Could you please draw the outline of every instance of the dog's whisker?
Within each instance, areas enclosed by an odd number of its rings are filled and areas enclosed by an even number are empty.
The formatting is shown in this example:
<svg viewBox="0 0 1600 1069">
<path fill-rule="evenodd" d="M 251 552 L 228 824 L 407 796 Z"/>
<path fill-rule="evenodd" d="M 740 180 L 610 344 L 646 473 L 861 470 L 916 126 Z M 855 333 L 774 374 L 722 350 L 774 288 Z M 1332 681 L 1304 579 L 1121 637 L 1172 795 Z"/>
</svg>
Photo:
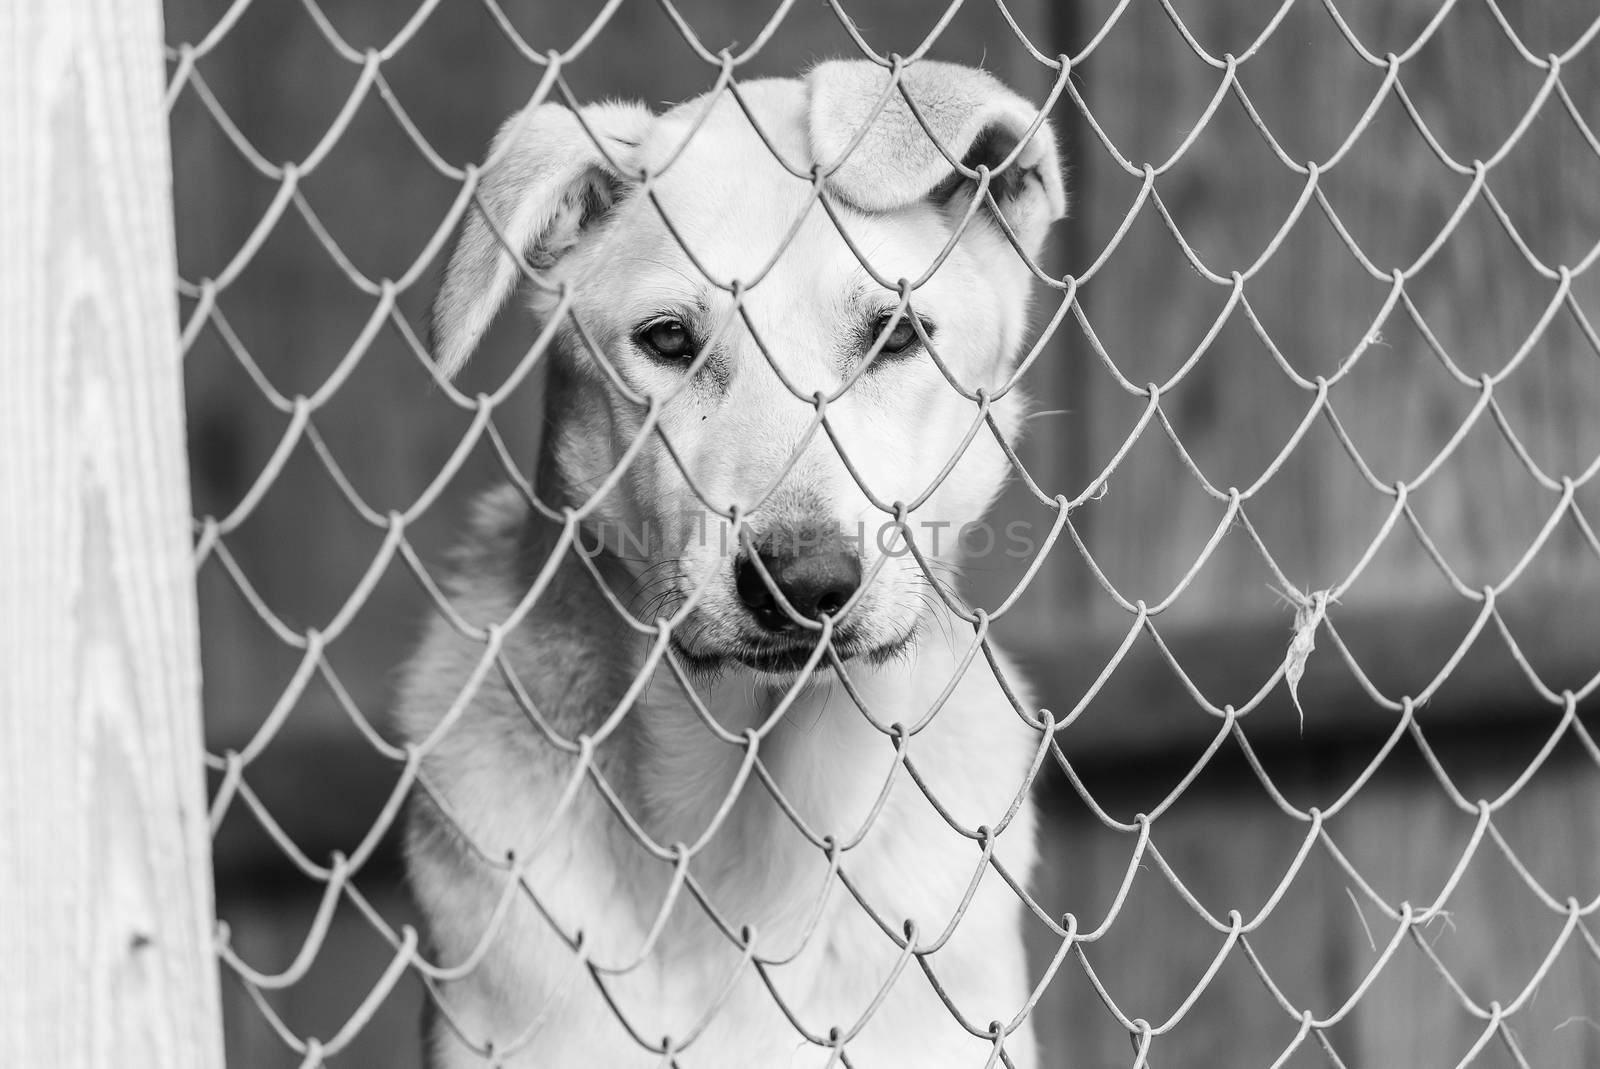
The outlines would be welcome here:
<svg viewBox="0 0 1600 1069">
<path fill-rule="evenodd" d="M 926 612 L 919 615 L 917 626 L 921 625 L 923 621 L 930 617 L 936 620 L 941 632 L 949 643 L 953 646 L 956 641 L 948 619 L 945 607 L 935 594 L 926 588 L 917 592 L 916 596 L 926 607 Z"/>
<path fill-rule="evenodd" d="M 644 610 L 635 614 L 636 618 L 647 623 L 652 622 L 662 615 L 661 611 L 669 604 L 676 593 L 676 590 L 667 590 L 656 595 L 647 605 Z"/>
<path fill-rule="evenodd" d="M 635 592 L 652 588 L 663 582 L 678 582 L 686 578 L 685 573 L 678 567 L 662 567 L 658 566 L 650 569 L 647 573 L 640 575 L 629 588 Z M 669 562 L 674 565 L 678 562 Z"/>
<path fill-rule="evenodd" d="M 961 577 L 965 577 L 970 565 L 958 564 L 934 557 L 925 558 L 929 570 L 937 570 Z"/>
<path fill-rule="evenodd" d="M 663 578 L 660 574 L 663 569 L 673 569 L 664 577 L 676 581 L 684 577 L 678 570 L 679 561 L 672 559 L 658 562 L 640 572 L 618 597 L 619 601 L 628 602 L 642 590 Z"/>
</svg>

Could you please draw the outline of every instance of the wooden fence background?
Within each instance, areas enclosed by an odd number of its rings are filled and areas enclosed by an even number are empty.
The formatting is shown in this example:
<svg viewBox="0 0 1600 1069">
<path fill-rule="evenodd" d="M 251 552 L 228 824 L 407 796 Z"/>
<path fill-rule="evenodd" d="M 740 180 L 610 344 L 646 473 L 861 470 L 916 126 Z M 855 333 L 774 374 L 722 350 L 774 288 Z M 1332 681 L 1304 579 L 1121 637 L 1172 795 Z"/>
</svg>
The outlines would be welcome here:
<svg viewBox="0 0 1600 1069">
<path fill-rule="evenodd" d="M 1216 729 L 1150 642 L 1142 638 L 1062 743 L 1100 804 L 1122 820 L 1151 809 L 1184 777 Z M 221 105 L 269 161 L 304 157 L 357 80 L 298 3 L 256 3 L 200 70 Z M 291 213 L 221 302 L 230 326 L 283 393 L 314 390 L 350 346 L 371 308 Z M 377 550 L 309 449 L 301 448 L 228 548 L 263 599 L 295 627 L 317 626 L 336 612 Z M 400 274 L 455 197 L 372 100 L 302 190 L 355 264 L 376 277 Z M 396 339 L 383 336 L 317 424 L 330 450 L 376 508 L 405 508 L 441 467 L 464 429 Z M 252 788 L 304 852 L 319 859 L 359 842 L 398 774 L 360 739 L 330 694 L 312 688 L 249 775 Z M 1252 915 L 1274 891 L 1305 830 L 1282 815 L 1230 747 L 1156 824 L 1153 838 L 1199 902 Z M 449 161 L 471 161 L 538 79 L 476 3 L 446 3 L 384 73 L 422 131 Z M 1082 296 L 1100 342 L 1131 381 L 1164 380 L 1200 343 L 1229 294 L 1200 280 L 1148 206 Z M 1272 238 L 1301 191 L 1231 96 L 1156 190 L 1197 254 L 1220 272 L 1245 269 Z M 1126 159 L 1165 161 L 1205 110 L 1221 75 L 1199 62 L 1154 0 L 1134 0 L 1073 83 Z M 1159 433 L 1131 450 L 1103 497 L 1073 516 L 1095 560 L 1127 596 L 1157 601 L 1183 576 L 1221 517 Z M 1308 408 L 1241 317 L 1232 317 L 1164 409 L 1193 458 L 1217 486 L 1248 486 L 1271 460 Z M 1406 289 L 1440 344 L 1470 375 L 1501 368 L 1536 324 L 1552 293 L 1481 203 Z M 1390 539 L 1334 613 L 1342 636 L 1374 686 L 1391 695 L 1419 691 L 1457 651 L 1477 613 L 1404 530 Z M 1212 702 L 1243 704 L 1283 660 L 1291 620 L 1257 551 L 1236 528 L 1160 624 L 1175 657 Z M 1461 2 L 1404 76 L 1407 93 L 1440 144 L 1460 160 L 1488 157 L 1516 127 L 1542 83 L 1483 3 Z M 1533 540 L 1555 503 L 1486 420 L 1411 501 L 1418 518 L 1469 589 L 1500 581 Z M 1561 720 L 1489 628 L 1418 717 L 1465 798 L 1494 797 L 1514 780 Z M 1473 827 L 1408 740 L 1329 829 L 1359 871 L 1390 900 L 1431 901 L 1456 865 Z M 1304 375 L 1328 374 L 1370 333 L 1384 295 L 1313 206 L 1246 292 L 1284 357 Z M 1389 506 L 1320 421 L 1248 514 L 1286 574 L 1306 590 L 1332 586 L 1355 565 Z M 1321 4 L 1299 3 L 1241 71 L 1241 82 L 1292 159 L 1326 158 L 1359 120 L 1384 74 L 1358 61 Z M 1392 99 L 1322 189 L 1375 264 L 1408 265 L 1443 226 L 1470 182 L 1439 162 Z M 1378 479 L 1413 479 L 1451 438 L 1475 399 L 1447 376 L 1418 331 L 1396 316 L 1333 404 Z M 1284 793 L 1298 805 L 1327 804 L 1365 767 L 1395 723 L 1323 641 L 1307 667 L 1304 725 L 1283 697 L 1250 714 L 1245 732 Z M 1253 945 L 1293 1002 L 1327 1014 L 1352 993 L 1384 940 L 1344 872 L 1317 854 Z M 1069 710 L 1098 676 L 1131 622 L 1063 543 L 1001 629 L 1052 710 Z M 1545 108 L 1494 172 L 1493 190 L 1535 254 L 1550 263 L 1576 263 L 1600 240 L 1600 158 L 1557 107 Z M 265 466 L 285 427 L 214 331 L 204 332 L 183 363 L 194 514 L 226 513 Z M 1561 927 L 1492 848 L 1469 865 L 1430 944 L 1474 999 L 1514 999 Z M 1030 377 L 1041 410 L 1023 457 L 1043 485 L 1075 495 L 1116 452 L 1143 405 L 1116 387 L 1070 322 Z M 179 272 L 190 279 L 218 272 L 245 240 L 276 191 L 243 161 L 193 93 L 181 94 L 171 114 Z M 1600 562 L 1573 524 L 1563 524 L 1499 606 L 1545 686 L 1578 690 L 1600 670 Z M 1559 315 L 1495 399 L 1544 470 L 1577 474 L 1600 454 L 1600 356 L 1571 316 Z M 1156 1022 L 1181 1005 L 1222 942 L 1149 866 L 1093 961 L 1119 1005 Z M 1482 1029 L 1418 949 L 1407 947 L 1332 1036 L 1350 1066 L 1454 1066 Z M 197 575 L 208 749 L 243 746 L 297 665 L 214 562 Z M 1568 740 L 1495 820 L 1506 841 L 1553 895 L 1600 895 L 1600 767 Z M 287 965 L 307 932 L 320 895 L 236 805 L 214 841 L 217 907 L 241 956 L 267 971 Z M 568 76 L 580 96 L 682 100 L 711 82 L 654 3 L 627 3 Z M 1249 970 L 1232 958 L 1161 1051 L 1160 1066 L 1269 1066 L 1297 1029 Z M 1051 783 L 1044 903 L 1097 924 L 1124 876 L 1132 842 L 1107 830 L 1063 783 Z M 1074 210 L 1050 256 L 1053 271 L 1084 272 L 1111 242 L 1140 190 L 1067 99 L 1053 112 L 1071 161 Z M 1600 1065 L 1600 962 L 1578 946 L 1561 955 L 1516 1026 L 1530 1065 Z M 328 1036 L 360 1003 L 392 953 L 355 912 L 341 908 L 316 967 L 272 1004 L 298 1035 Z M 330 657 L 360 709 L 378 721 L 426 608 L 411 579 L 393 568 Z M 1057 1066 L 1129 1063 L 1128 1040 L 1070 964 L 1038 1012 Z M 983 63 L 1038 100 L 1050 83 L 991 6 L 970 2 L 944 32 L 936 56 Z M 1044 54 L 1079 51 L 1114 11 L 1110 0 L 1016 0 L 1009 10 Z M 337 1066 L 414 1066 L 419 988 L 402 985 Z M 750 73 L 782 74 L 852 47 L 828 11 L 799 6 Z M 1337 8 L 1374 51 L 1403 50 L 1440 8 L 1417 0 L 1350 0 Z M 1194 1 L 1174 5 L 1214 54 L 1245 50 L 1274 14 L 1253 0 Z M 236 984 L 223 984 L 229 1066 L 298 1064 Z M 1585 0 L 1554 0 L 1505 11 L 1534 56 L 1564 50 L 1596 16 Z M 870 41 L 907 50 L 937 13 L 916 0 L 848 4 Z M 440 559 L 466 499 L 494 475 L 485 450 L 412 535 L 426 560 Z M 323 10 L 357 48 L 386 41 L 412 13 L 409 6 L 329 0 Z M 705 0 L 680 6 L 707 42 L 748 41 L 769 13 L 762 6 Z M 547 48 L 571 42 L 593 16 L 592 4 L 545 4 L 513 10 L 521 31 Z M 1565 64 L 1561 80 L 1592 129 L 1600 129 L 1600 45 Z M 391 843 L 358 881 L 394 924 L 410 918 Z M 512 321 L 466 372 L 467 390 L 498 381 L 530 336 Z M 167 41 L 197 41 L 219 17 L 216 2 L 167 0 Z M 974 566 L 976 603 L 995 605 L 1018 572 Z M 530 461 L 538 435 L 535 381 L 512 447 Z M 1600 317 L 1600 270 L 1574 279 L 1575 301 Z M 1016 490 L 999 510 L 1047 526 L 1052 518 Z M 1576 494 L 1589 517 L 1600 516 L 1600 479 Z M 401 300 L 411 322 L 422 323 L 427 287 Z M 1515 1064 L 1494 1046 L 1474 1066 Z M 1592 696 L 1579 709 L 1585 725 L 1600 725 Z M 1328 1065 L 1309 1049 L 1289 1064 Z"/>
</svg>

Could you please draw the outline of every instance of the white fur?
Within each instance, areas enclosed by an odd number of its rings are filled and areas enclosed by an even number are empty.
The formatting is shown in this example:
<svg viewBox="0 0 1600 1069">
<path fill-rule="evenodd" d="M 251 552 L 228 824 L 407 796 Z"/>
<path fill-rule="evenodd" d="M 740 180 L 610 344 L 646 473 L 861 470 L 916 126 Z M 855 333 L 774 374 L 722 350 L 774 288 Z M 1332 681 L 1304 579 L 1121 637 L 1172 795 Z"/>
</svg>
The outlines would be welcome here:
<svg viewBox="0 0 1600 1069">
<path fill-rule="evenodd" d="M 778 166 L 731 99 L 692 101 L 658 118 L 631 104 L 584 110 L 604 155 L 569 111 L 542 106 L 506 124 L 484 177 L 484 198 L 503 232 L 551 284 L 531 294 L 536 317 L 550 316 L 559 283 L 572 287 L 576 315 L 611 363 L 602 369 L 570 330 L 553 356 L 538 492 L 555 506 L 581 507 L 642 432 L 651 436 L 583 525 L 603 581 L 633 610 L 670 618 L 701 588 L 674 634 L 684 653 L 720 667 L 693 680 L 698 701 L 728 736 L 759 739 L 757 758 L 810 834 L 847 845 L 838 868 L 896 935 L 912 921 L 918 947 L 934 945 L 959 912 L 960 922 L 926 965 L 973 1029 L 1014 1022 L 1030 994 L 1019 899 L 925 796 L 898 759 L 889 725 L 924 726 L 904 742 L 905 760 L 962 828 L 1003 827 L 993 851 L 1023 881 L 1034 859 L 1034 815 L 1023 786 L 1040 737 L 1018 717 L 979 655 L 928 721 L 971 643 L 971 628 L 943 610 L 912 558 L 888 552 L 871 536 L 885 519 L 851 477 L 814 415 L 775 375 L 723 292 L 707 285 L 633 182 L 640 167 L 692 253 L 720 280 L 749 279 L 783 246 L 777 265 L 746 294 L 745 308 L 779 369 L 803 393 L 834 390 L 859 358 L 859 324 L 892 299 L 859 266 L 802 181 Z M 843 1054 L 860 1068 L 985 1066 L 995 1045 L 960 1026 L 922 970 L 867 914 L 749 765 L 745 743 L 718 738 L 665 664 L 615 717 L 654 640 L 622 622 L 584 565 L 567 553 L 524 618 L 504 632 L 503 658 L 547 728 L 563 740 L 594 739 L 588 765 L 549 738 L 494 669 L 444 732 L 436 732 L 485 650 L 437 620 L 407 670 L 398 717 L 409 739 L 429 745 L 409 829 L 408 862 L 436 963 L 455 967 L 488 937 L 482 960 L 441 988 L 444 1005 L 430 1032 L 434 1067 L 666 1065 L 642 1044 L 683 1043 L 674 1064 L 699 1069 L 828 1065 L 837 1054 L 803 1036 L 848 1035 Z M 868 523 L 862 568 L 875 579 L 842 621 L 874 648 L 915 636 L 890 660 L 855 657 L 844 668 L 870 719 L 826 665 L 805 682 L 725 658 L 754 628 L 735 591 L 731 564 L 738 540 L 696 494 L 724 509 L 738 504 L 756 533 L 782 522 Z M 844 453 L 880 501 L 913 501 L 938 479 L 977 416 L 922 352 L 874 366 L 826 410 Z M 938 354 L 968 389 L 1004 382 L 1023 334 L 1029 278 L 1019 259 L 981 209 L 950 258 L 913 297 L 912 309 L 934 322 Z M 863 139 L 847 182 L 878 173 L 873 212 L 841 186 L 839 211 L 857 244 L 887 279 L 920 277 L 967 208 L 959 195 L 945 202 L 927 160 L 906 168 L 905 108 L 879 118 L 898 128 Z M 483 501 L 450 589 L 458 611 L 480 626 L 507 620 L 556 548 L 561 528 L 505 489 Z M 435 312 L 441 365 L 460 366 L 516 279 L 517 266 L 482 219 L 466 223 Z M 850 140 L 828 98 L 872 72 L 830 63 L 805 78 L 743 85 L 756 117 L 790 163 L 808 172 L 821 146 Z M 987 132 L 1016 143 L 1032 113 L 981 71 L 926 63 L 927 117 L 958 160 Z M 911 519 L 924 554 L 951 561 L 955 528 L 982 516 L 1007 473 L 1003 452 L 985 427 Z M 1063 203 L 1047 128 L 1017 156 L 1021 179 L 992 187 L 1017 236 L 1035 252 Z M 722 339 L 699 378 L 650 358 L 633 341 L 640 324 L 669 310 Z M 640 844 L 595 777 L 658 849 L 695 845 L 688 871 L 724 924 L 748 932 L 793 1025 L 756 969 L 684 887 L 658 926 L 675 870 Z M 1036 1064 L 1031 1025 L 1022 1022 L 1003 1041 L 1013 1064 Z M 609 376 L 637 394 L 666 398 L 657 435 Z M 1016 433 L 1022 401 L 1014 391 L 992 409 L 1005 434 Z M 710 117 L 667 170 L 660 169 L 707 107 Z M 500 1061 L 476 1057 L 456 1033 L 500 1051 Z M 602 979 L 631 1036 L 587 968 L 621 970 Z M 500 909 L 511 871 L 527 882 Z M 902 970 L 874 1011 L 868 1011 L 898 964 Z"/>
</svg>

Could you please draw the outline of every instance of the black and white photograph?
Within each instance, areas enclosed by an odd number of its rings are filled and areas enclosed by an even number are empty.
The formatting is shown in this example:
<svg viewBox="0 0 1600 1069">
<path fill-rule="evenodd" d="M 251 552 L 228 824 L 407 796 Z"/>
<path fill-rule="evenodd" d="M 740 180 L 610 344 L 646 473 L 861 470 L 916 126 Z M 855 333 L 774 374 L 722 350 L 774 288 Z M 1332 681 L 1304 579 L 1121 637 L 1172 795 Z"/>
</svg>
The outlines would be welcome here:
<svg viewBox="0 0 1600 1069">
<path fill-rule="evenodd" d="M 20 0 L 0 9 L 0 308 L 7 323 L 0 425 L 0 1068 L 70 1069 L 1600 1069 L 1600 5 L 1587 0 Z"/>
</svg>

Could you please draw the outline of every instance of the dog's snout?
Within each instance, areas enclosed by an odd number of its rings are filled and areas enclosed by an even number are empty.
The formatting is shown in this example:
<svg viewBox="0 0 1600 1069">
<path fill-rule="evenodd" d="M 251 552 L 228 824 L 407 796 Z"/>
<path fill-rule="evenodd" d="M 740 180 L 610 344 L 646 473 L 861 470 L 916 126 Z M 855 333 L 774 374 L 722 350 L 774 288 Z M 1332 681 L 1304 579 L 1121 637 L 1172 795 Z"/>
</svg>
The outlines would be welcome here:
<svg viewBox="0 0 1600 1069">
<path fill-rule="evenodd" d="M 838 613 L 861 585 L 861 561 L 858 553 L 839 538 L 817 539 L 783 534 L 768 538 L 756 547 L 761 564 L 782 596 L 799 615 L 814 619 Z M 771 631 L 798 631 L 798 626 L 784 611 L 750 557 L 742 552 L 735 563 L 735 579 L 738 595 L 760 625 Z"/>
</svg>

